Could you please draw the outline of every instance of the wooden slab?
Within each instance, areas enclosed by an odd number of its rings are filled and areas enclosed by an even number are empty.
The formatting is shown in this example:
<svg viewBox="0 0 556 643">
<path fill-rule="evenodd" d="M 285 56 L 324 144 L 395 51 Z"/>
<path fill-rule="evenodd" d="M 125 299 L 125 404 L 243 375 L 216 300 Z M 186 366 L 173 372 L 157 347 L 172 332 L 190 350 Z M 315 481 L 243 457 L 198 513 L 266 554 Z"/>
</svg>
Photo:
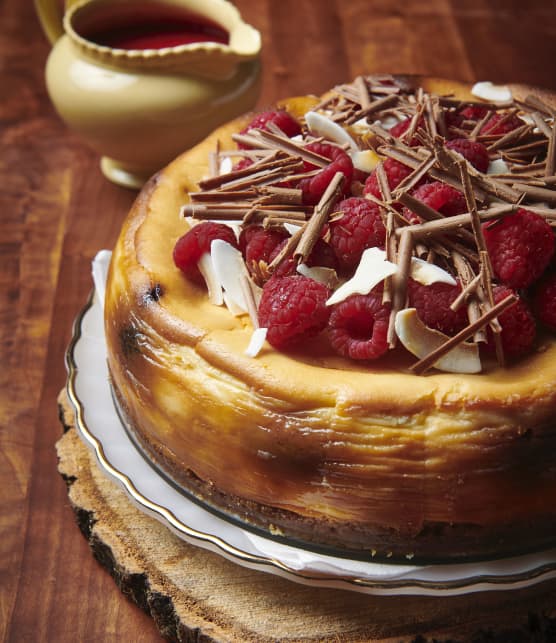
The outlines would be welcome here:
<svg viewBox="0 0 556 643">
<path fill-rule="evenodd" d="M 92 454 L 80 439 L 74 426 L 74 415 L 63 391 L 59 397 L 60 413 L 66 432 L 57 444 L 59 471 L 67 483 L 68 493 L 79 527 L 87 539 L 95 557 L 112 575 L 124 595 L 153 617 L 162 636 L 171 640 L 240 642 L 303 641 L 400 641 L 534 641 L 556 640 L 556 582 L 546 582 L 529 589 L 480 593 L 448 598 L 424 597 L 376 597 L 345 591 L 306 587 L 272 575 L 243 568 L 216 555 L 183 542 L 157 521 L 136 509 L 121 488 L 103 473 Z"/>
</svg>

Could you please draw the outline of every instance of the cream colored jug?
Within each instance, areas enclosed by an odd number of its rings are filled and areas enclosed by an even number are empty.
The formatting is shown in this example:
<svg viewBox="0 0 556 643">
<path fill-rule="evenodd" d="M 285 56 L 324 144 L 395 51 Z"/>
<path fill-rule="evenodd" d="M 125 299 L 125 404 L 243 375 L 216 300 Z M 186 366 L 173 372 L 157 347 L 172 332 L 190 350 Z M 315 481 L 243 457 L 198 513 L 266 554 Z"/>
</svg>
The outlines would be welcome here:
<svg viewBox="0 0 556 643">
<path fill-rule="evenodd" d="M 59 0 L 36 0 L 37 11 L 46 34 L 54 45 L 46 65 L 46 79 L 49 95 L 61 118 L 102 156 L 101 167 L 106 177 L 121 185 L 140 187 L 146 179 L 183 151 L 200 141 L 217 126 L 253 108 L 260 92 L 260 33 L 244 22 L 236 8 L 226 0 L 90 0 L 83 2 L 67 1 L 63 17 Z M 125 25 L 126 20 L 133 22 L 142 14 L 148 24 L 154 24 L 157 11 L 171 17 L 181 15 L 217 26 L 228 34 L 228 43 L 202 42 L 145 49 L 125 48 L 103 44 L 90 35 L 96 28 L 110 29 L 111 25 Z"/>
</svg>

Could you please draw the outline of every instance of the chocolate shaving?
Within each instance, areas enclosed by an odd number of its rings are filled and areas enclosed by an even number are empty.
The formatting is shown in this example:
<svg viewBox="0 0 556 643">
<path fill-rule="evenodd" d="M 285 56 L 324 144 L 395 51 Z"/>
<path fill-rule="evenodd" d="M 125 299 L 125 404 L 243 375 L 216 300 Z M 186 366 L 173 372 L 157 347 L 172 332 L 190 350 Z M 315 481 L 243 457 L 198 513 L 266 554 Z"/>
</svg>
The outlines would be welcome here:
<svg viewBox="0 0 556 643">
<path fill-rule="evenodd" d="M 340 196 L 345 177 L 341 172 L 337 172 L 331 181 L 316 207 L 312 216 L 304 229 L 293 256 L 304 262 L 307 260 L 316 242 L 320 236 L 323 227 L 333 206 Z"/>
<path fill-rule="evenodd" d="M 530 115 L 536 126 L 539 130 L 542 133 L 548 138 L 550 138 L 552 129 L 550 127 L 539 112 L 532 112 Z"/>
<path fill-rule="evenodd" d="M 517 295 L 510 294 L 476 320 L 474 323 L 470 324 L 425 357 L 421 359 L 410 367 L 410 371 L 416 374 L 420 375 L 433 366 L 439 359 L 445 355 L 456 346 L 470 338 L 476 331 L 485 327 L 492 320 L 517 301 Z"/>
<path fill-rule="evenodd" d="M 511 143 L 525 136 L 526 134 L 531 132 L 533 130 L 529 124 L 525 124 L 505 134 L 500 138 L 494 142 L 487 148 L 490 153 L 497 150 L 502 148 L 507 147 L 508 143 Z"/>
<path fill-rule="evenodd" d="M 209 190 L 220 187 L 224 184 L 255 174 L 262 171 L 266 171 L 290 165 L 296 161 L 290 157 L 284 158 L 283 154 L 275 153 L 271 158 L 267 158 L 255 163 L 241 170 L 236 170 L 223 174 L 217 174 L 209 178 L 199 181 L 199 187 L 203 190 Z"/>
<path fill-rule="evenodd" d="M 397 338 L 395 331 L 395 318 L 397 313 L 405 307 L 407 292 L 407 284 L 410 268 L 411 259 L 413 251 L 413 238 L 411 233 L 406 227 L 401 233 L 396 262 L 398 269 L 396 273 L 392 276 L 392 303 L 387 334 L 387 339 L 388 343 L 391 348 L 395 347 Z"/>
<path fill-rule="evenodd" d="M 514 183 L 512 186 L 513 188 L 522 192 L 527 196 L 539 201 L 545 201 L 549 203 L 556 203 L 556 191 L 545 188 L 536 187 L 525 184 L 526 183 Z"/>
<path fill-rule="evenodd" d="M 454 300 L 450 305 L 450 309 L 455 312 L 461 307 L 472 294 L 476 292 L 478 287 L 481 285 L 483 277 L 482 273 L 479 273 L 463 288 L 458 296 Z"/>
<path fill-rule="evenodd" d="M 533 94 L 529 94 L 523 102 L 529 107 L 553 117 L 556 116 L 556 111 L 551 106 L 546 103 L 539 97 Z"/>
<path fill-rule="evenodd" d="M 459 252 L 455 251 L 452 255 L 452 259 L 461 283 L 464 288 L 474 280 L 475 274 L 467 258 Z M 481 312 L 478 299 L 472 298 L 467 301 L 467 311 L 469 322 L 474 323 L 481 316 Z M 475 332 L 474 341 L 478 343 L 482 342 L 486 342 L 486 334 L 484 330 L 479 329 Z M 480 296 L 479 291 L 481 286 L 480 283 L 475 292 Z"/>
<path fill-rule="evenodd" d="M 546 177 L 550 177 L 554 175 L 556 167 L 556 125 L 554 122 L 550 130 L 550 135 L 548 141 L 548 147 L 546 159 L 546 168 L 545 173 Z"/>
<path fill-rule="evenodd" d="M 245 274 L 241 274 L 239 278 L 240 280 L 240 287 L 245 299 L 248 314 L 254 329 L 259 329 L 258 308 L 254 293 L 254 288 L 255 286 L 249 277 Z"/>
</svg>

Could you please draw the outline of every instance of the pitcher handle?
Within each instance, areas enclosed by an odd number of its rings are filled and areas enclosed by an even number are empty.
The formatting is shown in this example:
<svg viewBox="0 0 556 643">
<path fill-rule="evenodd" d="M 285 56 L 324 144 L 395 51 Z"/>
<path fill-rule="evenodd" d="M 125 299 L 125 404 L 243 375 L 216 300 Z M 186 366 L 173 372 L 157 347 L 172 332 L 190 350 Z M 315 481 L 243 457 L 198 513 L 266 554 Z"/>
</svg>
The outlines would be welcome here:
<svg viewBox="0 0 556 643">
<path fill-rule="evenodd" d="M 34 0 L 35 8 L 41 25 L 45 34 L 52 45 L 64 34 L 63 24 L 63 17 L 64 11 L 81 0 L 66 0 L 63 4 L 58 0 Z"/>
</svg>

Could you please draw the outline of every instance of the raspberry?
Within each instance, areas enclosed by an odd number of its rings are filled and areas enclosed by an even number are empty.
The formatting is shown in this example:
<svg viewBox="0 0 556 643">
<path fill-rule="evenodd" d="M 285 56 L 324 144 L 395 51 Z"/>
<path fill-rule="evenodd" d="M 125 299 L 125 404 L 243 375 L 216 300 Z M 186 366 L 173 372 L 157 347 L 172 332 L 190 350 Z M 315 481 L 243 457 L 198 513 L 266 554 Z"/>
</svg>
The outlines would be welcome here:
<svg viewBox="0 0 556 643">
<path fill-rule="evenodd" d="M 272 110 L 262 112 L 256 115 L 252 120 L 240 133 L 243 134 L 248 134 L 250 129 L 259 129 L 268 130 L 268 124 L 272 123 L 278 127 L 286 136 L 291 137 L 301 134 L 301 127 L 297 120 L 285 110 Z M 249 148 L 249 146 L 241 143 L 237 145 L 241 149 Z"/>
<path fill-rule="evenodd" d="M 393 159 L 387 158 L 383 163 L 383 167 L 385 172 L 390 190 L 394 190 L 405 178 L 411 174 L 412 169 Z M 365 183 L 364 190 L 364 194 L 370 194 L 376 198 L 382 200 L 383 198 L 379 185 L 378 179 L 374 170 L 369 176 Z"/>
<path fill-rule="evenodd" d="M 280 277 L 273 277 L 264 285 L 258 311 L 259 322 L 261 326 L 268 328 L 267 339 L 270 344 L 278 349 L 287 348 L 317 334 L 326 327 L 331 310 L 325 304 L 331 292 L 326 286 L 312 279 L 298 275 Z"/>
<path fill-rule="evenodd" d="M 404 120 L 398 123 L 389 130 L 390 135 L 396 138 L 402 138 L 408 130 L 410 126 L 412 121 L 412 117 L 409 117 Z M 409 141 L 405 141 L 406 144 L 413 147 L 419 145 L 419 140 L 415 137 Z M 420 119 L 417 124 L 417 129 L 422 126 L 422 119 Z"/>
<path fill-rule="evenodd" d="M 449 284 L 438 282 L 428 285 L 424 285 L 412 279 L 408 280 L 408 294 L 410 306 L 416 308 L 418 316 L 424 324 L 445 334 L 450 336 L 454 335 L 469 323 L 465 305 L 454 312 L 449 308 L 452 303 L 461 292 L 461 288 L 459 284 L 455 286 Z"/>
<path fill-rule="evenodd" d="M 347 153 L 341 148 L 325 143 L 309 143 L 305 148 L 332 160 L 331 163 L 325 167 L 315 176 L 301 180 L 298 187 L 303 191 L 303 203 L 307 205 L 316 205 L 326 190 L 329 184 L 337 172 L 341 172 L 345 178 L 343 189 L 344 196 L 349 194 L 351 184 L 353 176 L 353 163 Z M 306 163 L 305 166 L 306 170 L 314 169 L 314 165 Z"/>
<path fill-rule="evenodd" d="M 486 147 L 482 143 L 463 138 L 451 139 L 446 143 L 446 147 L 449 149 L 457 152 L 467 159 L 472 166 L 481 172 L 486 173 L 490 162 L 488 151 Z"/>
<path fill-rule="evenodd" d="M 524 124 L 522 120 L 518 116 L 514 114 L 507 117 L 507 115 L 503 113 L 497 112 L 488 120 L 481 130 L 481 135 L 503 135 L 512 131 Z"/>
<path fill-rule="evenodd" d="M 173 254 L 174 263 L 188 278 L 200 284 L 204 283 L 202 276 L 198 269 L 197 264 L 203 254 L 210 251 L 211 242 L 216 239 L 222 239 L 237 248 L 238 247 L 234 231 L 228 226 L 224 224 L 211 222 L 202 222 L 192 227 L 188 232 L 178 239 L 174 247 Z"/>
<path fill-rule="evenodd" d="M 378 246 L 383 248 L 385 243 L 386 231 L 377 205 L 366 199 L 358 197 L 351 197 L 339 203 L 335 210 L 343 213 L 343 217 L 330 223 L 330 244 L 339 260 L 341 267 L 347 271 L 355 269 L 359 263 L 362 253 L 366 248 Z"/>
<path fill-rule="evenodd" d="M 447 129 L 454 128 L 462 128 L 463 126 L 464 117 L 462 114 L 455 111 L 447 111 L 444 115 L 445 122 Z"/>
<path fill-rule="evenodd" d="M 445 216 L 451 216 L 462 213 L 467 211 L 467 205 L 464 195 L 453 187 L 438 181 L 421 185 L 413 191 L 412 196 Z M 422 221 L 419 216 L 408 208 L 404 207 L 402 214 L 406 219 L 412 223 L 418 223 Z"/>
<path fill-rule="evenodd" d="M 259 275 L 259 262 L 270 263 L 273 252 L 288 236 L 286 231 L 280 228 L 265 229 L 259 226 L 249 226 L 244 229 L 240 235 L 240 248 L 244 248 L 243 252 L 248 269 L 255 275 Z"/>
<path fill-rule="evenodd" d="M 502 347 L 506 356 L 510 358 L 517 358 L 530 352 L 536 335 L 536 326 L 534 318 L 529 308 L 523 299 L 518 296 L 518 301 L 500 314 L 498 320 L 502 328 L 501 335 Z M 510 289 L 503 286 L 496 286 L 493 290 L 494 302 L 498 303 L 513 293 Z M 489 329 L 489 338 L 485 348 L 487 352 L 494 353 L 495 346 Z"/>
<path fill-rule="evenodd" d="M 317 266 L 330 268 L 336 270 L 338 269 L 338 260 L 332 248 L 327 242 L 322 239 L 318 239 L 315 244 L 306 262 L 309 267 Z M 274 271 L 273 276 L 284 276 L 292 274 L 297 274 L 297 261 L 292 257 L 281 262 Z M 279 245 L 275 247 L 269 258 L 269 264 L 277 256 L 287 242 L 285 238 Z"/>
<path fill-rule="evenodd" d="M 539 321 L 552 331 L 556 333 L 556 272 L 552 272 L 541 279 L 535 290 L 533 304 L 536 315 Z"/>
<path fill-rule="evenodd" d="M 249 167 L 253 164 L 253 162 L 250 158 L 246 157 L 236 163 L 233 167 L 233 171 L 236 171 L 248 168 Z"/>
<path fill-rule="evenodd" d="M 357 360 L 368 360 L 377 359 L 388 351 L 387 333 L 389 324 L 390 306 L 382 302 L 382 295 L 380 291 L 372 291 L 367 295 L 352 295 L 342 302 L 333 307 L 328 326 L 329 339 L 334 350 L 342 356 Z"/>
<path fill-rule="evenodd" d="M 518 289 L 527 287 L 540 277 L 549 264 L 554 253 L 555 245 L 554 233 L 548 223 L 539 215 L 522 208 L 517 211 L 493 222 L 483 224 L 483 233 L 495 276 L 504 284 L 512 288 Z"/>
<path fill-rule="evenodd" d="M 489 109 L 481 105 L 472 104 L 474 105 L 469 105 L 463 109 L 460 113 L 463 118 L 467 120 L 473 120 L 477 121 L 483 118 Z"/>
</svg>

